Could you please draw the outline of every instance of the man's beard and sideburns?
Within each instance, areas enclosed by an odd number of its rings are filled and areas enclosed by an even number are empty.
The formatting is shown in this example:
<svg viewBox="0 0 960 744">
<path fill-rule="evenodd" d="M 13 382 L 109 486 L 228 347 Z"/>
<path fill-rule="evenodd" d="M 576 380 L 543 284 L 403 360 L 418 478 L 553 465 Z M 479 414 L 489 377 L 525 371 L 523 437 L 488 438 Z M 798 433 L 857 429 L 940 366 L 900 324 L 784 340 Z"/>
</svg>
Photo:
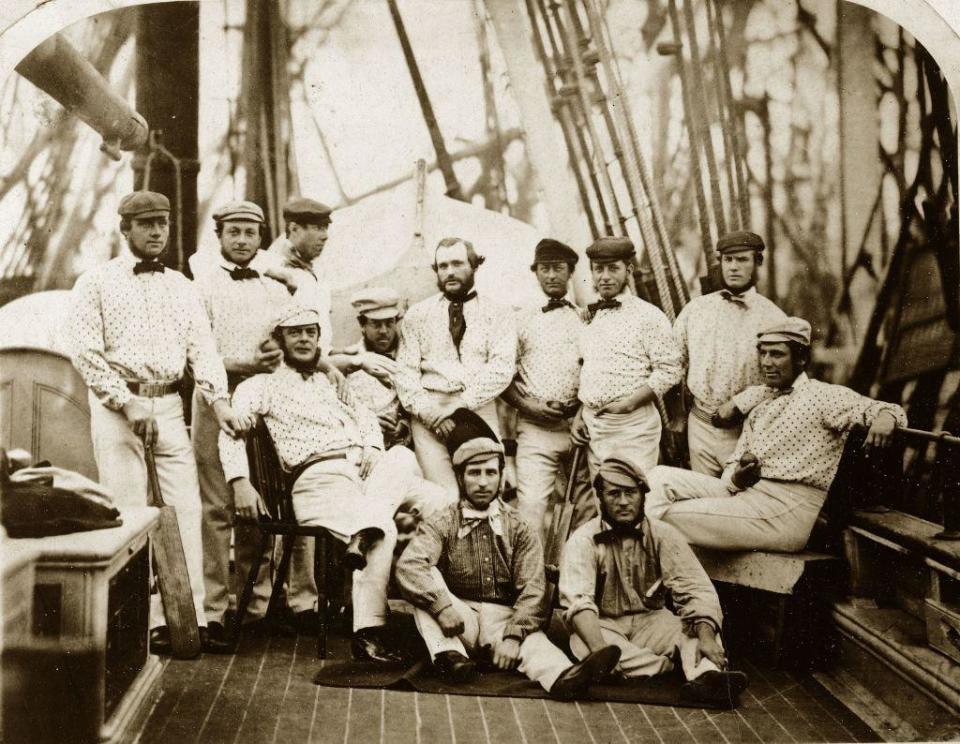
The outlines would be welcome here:
<svg viewBox="0 0 960 744">
<path fill-rule="evenodd" d="M 749 283 L 745 286 L 738 289 L 734 289 L 729 286 L 721 271 L 720 278 L 721 287 L 737 295 L 741 295 L 747 292 L 752 288 L 756 286 L 758 280 L 760 269 L 760 265 L 755 262 L 752 269 Z"/>
<path fill-rule="evenodd" d="M 460 289 L 454 293 L 446 290 L 444 284 L 438 277 L 437 282 L 437 286 L 441 293 L 450 301 L 462 301 L 474 288 L 474 276 L 472 272 L 464 281 Z"/>
<path fill-rule="evenodd" d="M 319 348 L 310 360 L 299 360 L 294 357 L 286 346 L 281 341 L 281 346 L 283 350 L 283 357 L 285 364 L 305 376 L 308 376 L 316 371 L 321 353 Z"/>
</svg>

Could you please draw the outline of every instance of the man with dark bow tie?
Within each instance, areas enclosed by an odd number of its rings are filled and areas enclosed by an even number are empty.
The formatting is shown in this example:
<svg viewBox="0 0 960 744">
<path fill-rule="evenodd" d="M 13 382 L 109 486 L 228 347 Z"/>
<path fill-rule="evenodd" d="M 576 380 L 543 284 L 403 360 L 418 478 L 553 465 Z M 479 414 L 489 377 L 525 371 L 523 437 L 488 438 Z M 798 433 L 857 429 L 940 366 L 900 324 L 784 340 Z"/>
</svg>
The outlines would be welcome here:
<svg viewBox="0 0 960 744">
<path fill-rule="evenodd" d="M 678 657 L 686 680 L 685 692 L 697 701 L 732 705 L 748 683 L 743 672 L 726 671 L 727 659 L 719 637 L 722 621 L 720 602 L 710 580 L 686 542 L 674 528 L 645 515 L 646 479 L 628 462 L 615 453 L 600 464 L 594 483 L 601 514 L 576 530 L 566 544 L 561 565 L 559 587 L 564 620 L 572 632 L 570 647 L 577 659 L 612 644 L 622 651 L 616 671 L 625 678 L 650 677 L 671 671 Z"/>
<path fill-rule="evenodd" d="M 681 311 L 673 326 L 673 334 L 686 367 L 686 386 L 693 398 L 687 424 L 687 434 L 691 469 L 714 477 L 719 476 L 739 437 L 741 423 L 735 418 L 728 420 L 718 416 L 718 411 L 736 394 L 762 382 L 756 351 L 756 333 L 787 317 L 776 305 L 756 291 L 759 268 L 763 262 L 764 241 L 753 232 L 737 231 L 725 234 L 717 242 L 723 289 L 692 299 Z"/>
<path fill-rule="evenodd" d="M 758 333 L 757 352 L 765 385 L 749 388 L 732 398 L 738 409 L 749 412 L 743 430 L 720 478 L 670 467 L 657 467 L 647 474 L 650 487 L 647 512 L 676 528 L 690 544 L 722 550 L 765 550 L 791 552 L 804 549 L 839 465 L 847 432 L 855 425 L 868 426 L 867 446 L 888 446 L 896 426 L 908 423 L 901 406 L 865 397 L 843 386 L 810 379 L 805 372 L 810 356 L 811 326 L 805 319 L 790 317 Z"/>
<path fill-rule="evenodd" d="M 615 449 L 641 473 L 657 465 L 662 425 L 656 402 L 682 378 L 681 359 L 672 336 L 669 321 L 661 310 L 631 293 L 627 285 L 634 266 L 634 246 L 628 237 L 605 237 L 597 240 L 586 251 L 599 300 L 588 306 L 586 321 L 579 334 L 579 345 L 583 361 L 580 377 L 579 399 L 583 404 L 571 429 L 572 438 L 576 444 L 588 443 L 588 459 L 591 475 L 595 475 L 600 463 Z"/>
<path fill-rule="evenodd" d="M 404 598 L 414 605 L 417 626 L 438 672 L 452 681 L 462 683 L 476 676 L 475 658 L 488 654 L 494 665 L 503 670 L 516 669 L 538 683 L 554 698 L 573 699 L 612 670 L 620 657 L 619 649 L 603 644 L 574 665 L 543 633 L 545 580 L 542 550 L 537 534 L 513 508 L 502 502 L 504 449 L 490 429 L 476 414 L 461 408 L 451 416 L 455 426 L 447 439 L 460 493 L 460 502 L 439 510 L 422 522 L 397 564 L 396 577 Z"/>
</svg>

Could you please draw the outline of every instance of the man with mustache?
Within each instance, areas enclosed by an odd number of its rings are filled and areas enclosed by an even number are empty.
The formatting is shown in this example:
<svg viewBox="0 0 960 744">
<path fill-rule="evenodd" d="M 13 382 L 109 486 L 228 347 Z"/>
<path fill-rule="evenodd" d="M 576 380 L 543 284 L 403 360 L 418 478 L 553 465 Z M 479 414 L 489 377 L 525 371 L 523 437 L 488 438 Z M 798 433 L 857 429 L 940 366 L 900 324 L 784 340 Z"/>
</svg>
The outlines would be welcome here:
<svg viewBox="0 0 960 744">
<path fill-rule="evenodd" d="M 281 312 L 274 332 L 284 358 L 276 372 L 257 374 L 240 384 L 233 395 L 236 411 L 247 419 L 262 416 L 271 435 L 284 470 L 290 474 L 294 512 L 300 523 L 325 526 L 334 536 L 348 544 L 345 562 L 357 572 L 353 579 L 352 596 L 354 624 L 353 653 L 356 658 L 390 662 L 399 658 L 386 644 L 382 630 L 388 615 L 386 594 L 397 531 L 392 518 L 398 502 L 409 490 L 421 487 L 411 466 L 412 456 L 402 447 L 383 453 L 383 439 L 376 416 L 360 403 L 346 404 L 339 399 L 335 388 L 323 374 L 318 372 L 320 318 L 314 309 L 293 304 Z M 260 504 L 260 498 L 250 482 L 245 443 L 221 436 L 219 445 L 224 472 L 237 502 Z"/>
<path fill-rule="evenodd" d="M 535 274 L 545 300 L 520 315 L 518 321 L 517 376 L 501 397 L 518 410 L 516 467 L 518 511 L 542 537 L 546 528 L 545 519 L 558 475 L 571 458 L 570 424 L 579 406 L 578 395 L 581 359 L 576 340 L 582 327 L 580 310 L 567 299 L 569 281 L 579 257 L 571 248 L 558 241 L 547 238 L 537 244 L 531 269 Z M 575 528 L 589 516 L 593 505 L 585 466 L 576 498 L 577 512 L 572 523 Z"/>
<path fill-rule="evenodd" d="M 627 237 L 602 237 L 587 249 L 594 285 L 601 299 L 588 306 L 586 323 L 578 335 L 583 364 L 580 376 L 579 399 L 582 405 L 570 431 L 575 444 L 587 444 L 591 476 L 595 476 L 599 463 L 615 450 L 642 474 L 657 464 L 662 425 L 656 402 L 682 378 L 681 360 L 666 316 L 656 307 L 632 294 L 627 287 L 634 265 L 634 246 Z"/>
<path fill-rule="evenodd" d="M 573 632 L 569 647 L 579 659 L 612 643 L 622 651 L 617 671 L 625 678 L 650 677 L 672 670 L 677 653 L 687 682 L 683 691 L 697 701 L 732 705 L 748 684 L 744 673 L 726 671 L 727 659 L 718 635 L 723 621 L 719 600 L 710 580 L 687 544 L 675 529 L 645 515 L 646 479 L 627 461 L 615 453 L 601 463 L 593 483 L 600 505 L 600 515 L 577 529 L 569 539 L 563 553 L 559 585 L 564 620 Z"/>
<path fill-rule="evenodd" d="M 256 374 L 273 372 L 279 365 L 284 355 L 271 335 L 277 314 L 291 300 L 287 288 L 281 283 L 249 267 L 261 245 L 265 221 L 262 209 L 251 201 L 234 201 L 223 206 L 213 213 L 216 234 L 220 243 L 221 258 L 216 268 L 196 278 L 196 286 L 202 298 L 226 372 L 230 393 L 242 381 Z M 250 518 L 256 514 L 256 502 L 235 501 L 223 474 L 218 447 L 218 428 L 211 409 L 198 390 L 193 397 L 192 439 L 198 467 L 203 514 L 204 573 L 206 592 L 205 606 L 211 643 L 218 643 L 218 650 L 233 650 L 225 634 L 225 615 L 230 603 L 230 537 L 233 530 L 238 584 L 242 585 L 259 549 L 261 536 Z M 263 621 L 270 594 L 269 559 L 263 565 L 248 610 L 254 620 L 246 626 L 246 633 L 264 631 Z"/>
<path fill-rule="evenodd" d="M 759 268 L 763 262 L 764 241 L 752 232 L 738 231 L 725 234 L 717 242 L 723 288 L 718 291 L 692 299 L 681 311 L 673 326 L 673 333 L 686 368 L 686 385 L 694 400 L 686 424 L 691 469 L 714 477 L 719 476 L 739 437 L 739 426 L 736 419 L 727 421 L 717 413 L 735 394 L 762 382 L 756 351 L 756 333 L 787 317 L 775 304 L 756 292 Z"/>
<path fill-rule="evenodd" d="M 722 550 L 765 550 L 791 552 L 804 549 L 840 461 L 847 432 L 856 425 L 870 426 L 865 444 L 876 447 L 888 446 L 896 425 L 906 426 L 906 415 L 899 405 L 870 399 L 842 386 L 809 379 L 805 372 L 810 356 L 811 327 L 807 321 L 793 316 L 763 330 L 757 340 L 758 363 L 766 385 L 747 389 L 733 398 L 738 408 L 749 412 L 741 434 L 720 478 L 670 467 L 657 467 L 647 474 L 650 487 L 647 512 L 676 528 L 690 544 Z M 750 408 L 758 398 L 763 401 Z"/>
<path fill-rule="evenodd" d="M 146 505 L 148 484 L 144 452 L 145 445 L 153 447 L 164 500 L 176 510 L 203 646 L 210 648 L 204 605 L 203 557 L 201 531 L 201 507 L 196 463 L 185 423 L 179 389 L 184 371 L 187 366 L 218 427 L 228 436 L 238 436 L 243 425 L 229 405 L 226 376 L 202 303 L 193 284 L 179 272 L 168 268 L 160 260 L 169 239 L 170 204 L 166 196 L 152 191 L 136 191 L 122 198 L 119 205 L 120 227 L 129 247 L 121 255 L 84 273 L 74 286 L 71 336 L 72 362 L 89 389 L 92 439 L 101 482 L 111 491 L 118 505 Z M 159 595 L 152 596 L 150 611 L 150 649 L 156 653 L 169 653 L 170 639 Z"/>
<path fill-rule="evenodd" d="M 415 621 L 438 672 L 454 682 L 464 683 L 476 676 L 475 658 L 489 653 L 495 667 L 504 670 L 518 669 L 557 699 L 571 699 L 582 695 L 591 684 L 610 672 L 621 656 L 616 648 L 603 645 L 574 665 L 543 633 L 545 580 L 542 550 L 535 531 L 512 508 L 502 502 L 504 450 L 485 423 L 470 411 L 456 411 L 457 424 L 449 439 L 461 500 L 424 520 L 399 560 L 396 575 L 402 594 L 415 608 Z"/>
<path fill-rule="evenodd" d="M 459 407 L 477 412 L 495 432 L 499 431 L 495 400 L 511 382 L 515 371 L 516 336 L 513 312 L 474 290 L 474 275 L 484 260 L 469 241 L 451 236 L 440 240 L 435 252 L 434 268 L 440 293 L 418 303 L 408 310 L 403 323 L 397 361 L 401 368 L 397 388 L 403 407 L 413 415 L 412 435 L 417 457 L 426 478 L 442 486 L 455 497 L 458 492 L 449 454 L 443 443 L 454 427 L 450 417 Z"/>
</svg>

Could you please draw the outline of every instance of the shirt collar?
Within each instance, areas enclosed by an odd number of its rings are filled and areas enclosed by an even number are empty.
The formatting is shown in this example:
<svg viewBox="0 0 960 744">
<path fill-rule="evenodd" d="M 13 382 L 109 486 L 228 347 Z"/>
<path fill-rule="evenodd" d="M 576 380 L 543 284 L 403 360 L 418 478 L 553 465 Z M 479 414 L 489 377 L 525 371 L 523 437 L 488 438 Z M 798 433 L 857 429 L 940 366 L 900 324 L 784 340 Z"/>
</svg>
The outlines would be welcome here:
<svg viewBox="0 0 960 744">
<path fill-rule="evenodd" d="M 739 298 L 748 308 L 752 306 L 754 300 L 757 294 L 756 286 L 754 285 L 745 291 L 738 293 L 733 292 L 729 290 L 733 296 Z M 718 292 L 716 296 L 721 296 Z"/>
<path fill-rule="evenodd" d="M 795 380 L 791 387 L 796 389 L 810 382 L 810 378 L 806 374 L 805 372 L 801 372 Z"/>
<path fill-rule="evenodd" d="M 468 535 L 484 521 L 488 521 L 494 534 L 502 537 L 503 533 L 501 514 L 501 501 L 498 496 L 485 510 L 474 509 L 464 498 L 460 503 L 461 524 L 458 530 L 458 538 L 462 539 Z"/>
</svg>

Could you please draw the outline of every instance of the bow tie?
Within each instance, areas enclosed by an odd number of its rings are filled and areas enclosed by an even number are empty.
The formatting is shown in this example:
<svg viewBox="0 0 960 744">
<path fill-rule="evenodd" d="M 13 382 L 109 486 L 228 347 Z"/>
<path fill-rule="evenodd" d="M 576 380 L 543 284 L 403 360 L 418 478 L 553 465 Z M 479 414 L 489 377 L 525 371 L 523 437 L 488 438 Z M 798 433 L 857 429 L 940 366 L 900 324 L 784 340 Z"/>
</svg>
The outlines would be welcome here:
<svg viewBox="0 0 960 744">
<path fill-rule="evenodd" d="M 234 269 L 228 270 L 232 280 L 237 281 L 248 279 L 254 279 L 260 276 L 259 272 L 248 267 L 235 267 Z"/>
<path fill-rule="evenodd" d="M 726 289 L 722 289 L 720 292 L 720 296 L 725 300 L 742 309 L 747 309 L 747 301 L 742 295 L 736 294 Z"/>
<path fill-rule="evenodd" d="M 599 310 L 608 309 L 617 309 L 621 307 L 621 302 L 617 299 L 602 299 L 587 306 L 589 317 L 592 321 L 593 318 Z"/>
<path fill-rule="evenodd" d="M 133 268 L 133 274 L 137 275 L 156 272 L 163 273 L 166 268 L 162 262 L 158 261 L 152 261 L 142 260 L 135 264 Z"/>
<path fill-rule="evenodd" d="M 643 537 L 643 531 L 635 526 L 623 527 L 609 528 L 596 533 L 593 538 L 595 544 L 614 544 L 626 537 L 632 537 L 638 541 L 642 541 Z"/>
<path fill-rule="evenodd" d="M 568 300 L 564 299 L 550 298 L 545 306 L 542 307 L 542 312 L 545 313 L 566 307 L 574 307 Z"/>
<path fill-rule="evenodd" d="M 495 500 L 486 510 L 478 510 L 464 504 L 461 505 L 461 524 L 458 530 L 458 538 L 461 539 L 470 534 L 473 530 L 484 522 L 489 522 L 491 528 L 495 535 L 502 536 L 502 527 L 499 506 Z"/>
</svg>

